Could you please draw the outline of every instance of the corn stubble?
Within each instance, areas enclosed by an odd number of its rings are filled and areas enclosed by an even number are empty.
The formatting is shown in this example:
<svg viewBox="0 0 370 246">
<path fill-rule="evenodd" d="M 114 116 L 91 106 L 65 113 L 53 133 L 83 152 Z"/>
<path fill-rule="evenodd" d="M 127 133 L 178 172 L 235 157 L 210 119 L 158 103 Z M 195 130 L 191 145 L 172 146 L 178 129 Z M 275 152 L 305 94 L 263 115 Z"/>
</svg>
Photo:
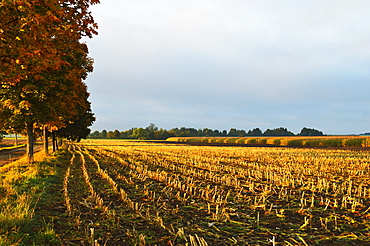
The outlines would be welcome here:
<svg viewBox="0 0 370 246">
<path fill-rule="evenodd" d="M 101 141 L 95 140 L 69 146 L 71 156 L 70 165 L 78 165 L 89 197 L 81 195 L 80 204 L 89 201 L 89 207 L 102 211 L 100 215 L 113 221 L 116 227 L 126 231 L 120 239 L 105 235 L 100 226 L 94 226 L 94 220 L 85 231 L 91 245 L 112 245 L 123 242 L 129 245 L 305 245 L 320 245 L 327 243 L 370 245 L 370 153 L 365 151 L 308 149 L 187 146 L 118 141 Z M 76 168 L 67 168 L 63 185 L 66 210 L 70 217 L 81 217 L 81 212 L 72 207 L 78 203 L 69 197 L 68 179 Z M 126 226 L 131 222 L 132 227 Z"/>
</svg>

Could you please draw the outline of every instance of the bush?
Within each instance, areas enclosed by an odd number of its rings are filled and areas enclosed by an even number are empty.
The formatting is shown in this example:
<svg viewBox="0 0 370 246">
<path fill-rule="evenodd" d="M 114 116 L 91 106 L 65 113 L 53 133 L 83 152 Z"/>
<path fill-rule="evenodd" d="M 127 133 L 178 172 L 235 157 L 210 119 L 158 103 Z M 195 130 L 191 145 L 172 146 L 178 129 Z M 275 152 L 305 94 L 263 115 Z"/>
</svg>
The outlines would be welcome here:
<svg viewBox="0 0 370 246">
<path fill-rule="evenodd" d="M 238 144 L 244 144 L 245 143 L 245 139 L 241 138 L 239 139 L 237 139 L 236 142 Z"/>
<path fill-rule="evenodd" d="M 226 139 L 221 137 L 217 139 L 216 142 L 217 143 L 224 143 L 225 140 Z"/>
<path fill-rule="evenodd" d="M 331 147 L 343 147 L 342 141 L 343 140 L 339 138 L 335 138 L 333 139 L 327 139 L 322 141 L 322 146 Z"/>
<path fill-rule="evenodd" d="M 209 143 L 209 138 L 201 138 L 199 142 L 205 143 Z"/>
<path fill-rule="evenodd" d="M 248 139 L 247 142 L 249 144 L 257 144 L 257 139 Z"/>
<path fill-rule="evenodd" d="M 258 143 L 261 144 L 267 144 L 267 139 L 263 138 L 265 139 L 259 139 Z"/>
<path fill-rule="evenodd" d="M 237 138 L 229 138 L 228 140 L 227 138 L 227 143 L 234 143 L 232 144 L 237 143 L 235 142 L 239 139 Z"/>
<path fill-rule="evenodd" d="M 200 139 L 198 138 L 188 138 L 183 140 L 185 141 L 183 142 L 200 142 Z"/>
<path fill-rule="evenodd" d="M 370 138 L 366 138 L 364 141 L 364 147 L 370 147 Z"/>
<path fill-rule="evenodd" d="M 218 141 L 218 139 L 216 138 L 209 138 L 208 141 L 210 143 L 217 143 Z"/>
<path fill-rule="evenodd" d="M 321 141 L 319 140 L 306 140 L 305 142 L 305 146 L 312 147 L 316 147 L 320 146 Z"/>
<path fill-rule="evenodd" d="M 279 139 L 274 139 L 273 144 L 276 145 L 281 145 L 281 140 Z"/>
<path fill-rule="evenodd" d="M 303 139 L 292 139 L 294 140 L 289 140 L 288 142 L 288 146 L 303 146 Z"/>
<path fill-rule="evenodd" d="M 362 147 L 364 142 L 367 140 L 364 138 L 353 138 L 351 139 L 347 139 L 345 142 L 345 146 L 348 147 Z"/>
</svg>

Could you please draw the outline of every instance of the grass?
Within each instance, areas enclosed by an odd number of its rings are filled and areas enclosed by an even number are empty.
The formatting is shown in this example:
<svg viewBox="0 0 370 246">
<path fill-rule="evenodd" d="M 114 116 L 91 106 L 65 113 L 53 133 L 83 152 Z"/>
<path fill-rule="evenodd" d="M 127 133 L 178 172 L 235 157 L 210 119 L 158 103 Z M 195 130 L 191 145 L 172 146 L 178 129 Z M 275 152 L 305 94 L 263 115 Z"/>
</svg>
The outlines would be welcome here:
<svg viewBox="0 0 370 246">
<path fill-rule="evenodd" d="M 25 147 L 27 145 L 25 144 L 20 144 L 16 146 L 15 145 L 4 147 L 0 147 L 0 150 L 5 150 L 16 149 L 21 147 Z"/>
<path fill-rule="evenodd" d="M 0 175 L 1 179 L 0 188 L 0 245 L 60 245 L 60 240 L 57 236 L 53 228 L 53 220 L 41 214 L 40 213 L 40 208 L 49 206 L 57 196 L 50 200 L 45 197 L 55 193 L 49 191 L 58 178 L 56 174 L 55 157 L 47 157 L 41 152 L 35 154 L 36 163 L 28 164 L 26 159 L 24 158 L 4 166 L 0 168 Z"/>
</svg>

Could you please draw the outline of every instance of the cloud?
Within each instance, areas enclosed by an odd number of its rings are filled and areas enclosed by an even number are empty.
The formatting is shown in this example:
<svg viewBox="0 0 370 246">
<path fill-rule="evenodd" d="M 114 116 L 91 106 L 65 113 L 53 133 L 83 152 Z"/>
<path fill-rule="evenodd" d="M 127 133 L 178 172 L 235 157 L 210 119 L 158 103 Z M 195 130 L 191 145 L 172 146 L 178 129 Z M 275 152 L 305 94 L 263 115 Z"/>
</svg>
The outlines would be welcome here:
<svg viewBox="0 0 370 246">
<path fill-rule="evenodd" d="M 358 0 L 353 2 L 328 0 L 303 2 L 290 0 L 282 1 L 253 1 L 231 0 L 226 2 L 221 0 L 187 1 L 124 1 L 112 0 L 95 6 L 91 9 L 99 26 L 99 35 L 88 42 L 92 57 L 96 58 L 95 70 L 87 80 L 93 104 L 98 120 L 93 127 L 127 129 L 131 127 L 154 122 L 168 128 L 179 126 L 210 127 L 227 129 L 235 125 L 242 128 L 285 126 L 299 130 L 304 126 L 314 125 L 328 132 L 345 133 L 367 131 L 364 123 L 370 119 L 367 115 L 369 102 L 367 94 L 370 88 L 370 76 L 368 68 L 370 64 L 370 30 L 366 27 L 370 20 L 368 13 L 370 2 Z"/>
</svg>

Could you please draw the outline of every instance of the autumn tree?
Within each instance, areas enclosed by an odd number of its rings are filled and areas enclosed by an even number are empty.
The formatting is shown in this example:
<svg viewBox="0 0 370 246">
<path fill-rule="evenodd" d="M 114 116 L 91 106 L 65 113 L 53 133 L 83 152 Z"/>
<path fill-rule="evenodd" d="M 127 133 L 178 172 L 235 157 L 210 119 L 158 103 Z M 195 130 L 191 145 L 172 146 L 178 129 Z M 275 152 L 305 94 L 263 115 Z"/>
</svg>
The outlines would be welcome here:
<svg viewBox="0 0 370 246">
<path fill-rule="evenodd" d="M 39 123 L 44 130 L 45 151 L 47 151 L 48 132 L 54 132 L 58 131 L 62 135 L 68 139 L 79 140 L 86 137 L 85 135 L 91 131 L 86 128 L 91 125 L 95 120 L 91 111 L 90 102 L 88 101 L 89 93 L 87 93 L 87 86 L 81 81 L 87 78 L 88 72 L 92 72 L 92 61 L 87 55 L 87 48 L 86 44 L 78 44 L 82 49 L 71 49 L 66 53 L 65 58 L 68 62 L 69 66 L 64 66 L 59 70 L 52 72 L 52 77 L 57 79 L 58 83 L 56 82 L 52 90 L 50 90 L 46 96 L 52 103 L 49 104 L 50 108 L 48 110 L 48 118 L 44 118 Z M 81 129 L 84 125 L 86 129 Z"/>
<path fill-rule="evenodd" d="M 95 120 L 94 114 L 92 113 L 91 109 L 87 110 L 84 114 L 80 115 L 75 119 L 73 123 L 67 123 L 66 126 L 55 132 L 58 137 L 66 138 L 66 139 L 78 142 L 82 139 L 84 139 L 90 134 L 90 130 L 88 127 L 92 125 Z"/>
<path fill-rule="evenodd" d="M 48 125 L 59 128 L 68 120 L 75 119 L 83 110 L 74 111 L 74 106 L 86 99 L 80 91 L 86 91 L 86 87 L 82 81 L 92 65 L 91 61 L 87 57 L 87 47 L 79 41 L 82 37 L 92 37 L 96 32 L 97 27 L 88 9 L 93 4 L 97 4 L 100 0 L 77 0 L 63 1 L 51 0 L 47 1 L 39 0 L 26 0 L 22 1 L 1 1 L 0 6 L 0 103 L 1 127 L 24 128 L 28 138 L 27 152 L 30 162 L 33 158 L 34 126 Z M 73 109 L 66 114 L 61 112 L 63 108 L 68 110 Z M 82 109 L 88 110 L 87 105 L 81 104 Z M 67 102 L 76 104 L 72 105 L 66 105 Z M 68 69 L 67 75 L 62 73 Z"/>
</svg>

